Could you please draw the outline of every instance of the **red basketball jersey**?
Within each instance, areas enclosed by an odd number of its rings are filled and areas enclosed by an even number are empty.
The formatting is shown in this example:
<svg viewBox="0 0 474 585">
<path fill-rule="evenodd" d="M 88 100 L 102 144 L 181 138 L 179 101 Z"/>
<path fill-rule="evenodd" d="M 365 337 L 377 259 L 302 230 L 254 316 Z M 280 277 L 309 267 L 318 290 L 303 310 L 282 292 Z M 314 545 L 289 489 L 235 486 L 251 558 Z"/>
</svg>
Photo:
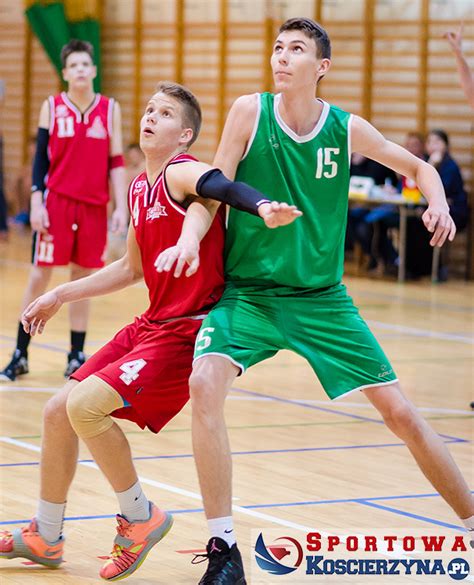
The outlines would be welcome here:
<svg viewBox="0 0 474 585">
<path fill-rule="evenodd" d="M 109 198 L 109 161 L 110 139 L 112 132 L 113 99 L 97 94 L 88 109 L 83 114 L 71 101 L 63 91 L 60 95 L 49 97 L 50 112 L 49 143 L 48 150 L 50 165 L 46 182 L 47 190 L 93 205 L 105 205 Z"/>
<path fill-rule="evenodd" d="M 144 316 L 153 321 L 162 321 L 167 319 L 204 313 L 219 300 L 224 288 L 223 252 L 225 227 L 225 207 L 221 206 L 208 232 L 201 243 L 200 252 L 200 267 L 194 275 L 187 277 L 183 274 L 179 278 L 175 278 L 172 272 L 157 273 L 154 263 L 160 252 L 176 244 L 181 233 L 186 210 L 169 195 L 163 171 L 150 188 L 145 172 L 141 174 L 132 181 L 129 190 L 129 206 L 137 241 L 140 248 L 145 281 L 149 291 L 150 305 Z M 188 154 L 178 154 L 167 164 L 176 164 L 197 160 Z"/>
</svg>

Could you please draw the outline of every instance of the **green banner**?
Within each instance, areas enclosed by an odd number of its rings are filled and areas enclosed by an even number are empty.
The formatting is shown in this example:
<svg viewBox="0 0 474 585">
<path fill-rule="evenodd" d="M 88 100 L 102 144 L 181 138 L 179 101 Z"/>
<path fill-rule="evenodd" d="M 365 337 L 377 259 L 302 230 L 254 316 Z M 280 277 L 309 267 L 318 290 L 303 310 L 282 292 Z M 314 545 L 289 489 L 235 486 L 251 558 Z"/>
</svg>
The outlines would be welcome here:
<svg viewBox="0 0 474 585">
<path fill-rule="evenodd" d="M 100 92 L 101 86 L 101 57 L 100 34 L 100 24 L 98 20 L 90 19 L 86 19 L 81 21 L 69 23 L 71 34 L 71 38 L 85 40 L 91 43 L 94 49 L 94 61 L 97 67 L 97 76 L 94 81 L 94 89 L 96 92 Z"/>
<path fill-rule="evenodd" d="M 62 66 L 60 56 L 62 47 L 74 38 L 90 42 L 94 48 L 94 61 L 97 67 L 97 76 L 94 82 L 94 91 L 100 92 L 101 86 L 100 22 L 91 18 L 76 22 L 71 22 L 67 20 L 63 2 L 59 2 L 44 4 L 37 1 L 24 12 L 34 33 L 39 40 L 58 73 L 61 80 Z"/>
</svg>

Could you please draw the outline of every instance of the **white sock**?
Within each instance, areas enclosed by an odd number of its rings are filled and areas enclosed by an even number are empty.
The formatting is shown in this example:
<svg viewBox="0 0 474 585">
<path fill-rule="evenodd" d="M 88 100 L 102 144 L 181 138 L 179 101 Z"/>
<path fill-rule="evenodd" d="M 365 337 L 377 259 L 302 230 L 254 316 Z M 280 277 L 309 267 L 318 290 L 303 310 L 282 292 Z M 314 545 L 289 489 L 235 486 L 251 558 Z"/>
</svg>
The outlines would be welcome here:
<svg viewBox="0 0 474 585">
<path fill-rule="evenodd" d="M 121 512 L 122 515 L 130 522 L 148 520 L 150 516 L 150 504 L 143 491 L 138 480 L 132 487 L 125 491 L 121 492 L 116 492 Z"/>
<path fill-rule="evenodd" d="M 211 538 L 214 536 L 222 539 L 231 547 L 236 541 L 234 530 L 233 519 L 232 516 L 216 518 L 208 520 L 208 525 Z"/>
<path fill-rule="evenodd" d="M 42 537 L 50 543 L 58 540 L 61 536 L 62 532 L 66 503 L 58 504 L 39 499 L 36 517 L 39 532 Z"/>
<path fill-rule="evenodd" d="M 474 541 L 474 515 L 470 517 L 465 519 L 462 519 L 463 525 L 467 528 L 468 532 L 468 536 Z"/>
</svg>

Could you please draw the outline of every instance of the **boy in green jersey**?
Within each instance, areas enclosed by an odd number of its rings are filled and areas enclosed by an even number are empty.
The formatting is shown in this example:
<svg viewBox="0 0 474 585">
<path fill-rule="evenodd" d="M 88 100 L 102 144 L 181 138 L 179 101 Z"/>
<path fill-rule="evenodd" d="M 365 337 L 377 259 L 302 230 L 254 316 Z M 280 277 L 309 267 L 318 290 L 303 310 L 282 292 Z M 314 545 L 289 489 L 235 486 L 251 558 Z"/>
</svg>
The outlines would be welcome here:
<svg viewBox="0 0 474 585">
<path fill-rule="evenodd" d="M 256 94 L 239 97 L 230 110 L 214 162 L 227 176 L 247 183 L 267 195 L 297 206 L 304 216 L 277 231 L 266 232 L 255 217 L 230 211 L 226 245 L 226 289 L 221 300 L 204 322 L 196 343 L 195 361 L 190 383 L 193 410 L 192 417 L 193 448 L 211 537 L 208 546 L 209 567 L 200 584 L 245 584 L 243 572 L 233 561 L 236 548 L 231 512 L 231 457 L 224 417 L 224 400 L 235 378 L 248 367 L 275 354 L 280 349 L 290 349 L 307 358 L 331 400 L 357 390 L 362 391 L 380 413 L 388 427 L 405 442 L 425 476 L 468 527 L 473 530 L 474 513 L 473 498 L 466 483 L 440 437 L 427 424 L 401 390 L 392 367 L 341 283 L 348 198 L 350 154 L 354 150 L 414 180 L 430 203 L 422 218 L 434 247 L 454 238 L 456 232 L 438 173 L 431 166 L 385 138 L 368 122 L 314 97 L 318 81 L 330 70 L 330 42 L 325 30 L 310 19 L 300 18 L 284 22 L 275 42 L 271 59 L 276 94 Z M 177 246 L 168 258 L 168 270 L 176 258 L 184 259 Z M 183 234 L 192 241 L 194 234 Z"/>
</svg>

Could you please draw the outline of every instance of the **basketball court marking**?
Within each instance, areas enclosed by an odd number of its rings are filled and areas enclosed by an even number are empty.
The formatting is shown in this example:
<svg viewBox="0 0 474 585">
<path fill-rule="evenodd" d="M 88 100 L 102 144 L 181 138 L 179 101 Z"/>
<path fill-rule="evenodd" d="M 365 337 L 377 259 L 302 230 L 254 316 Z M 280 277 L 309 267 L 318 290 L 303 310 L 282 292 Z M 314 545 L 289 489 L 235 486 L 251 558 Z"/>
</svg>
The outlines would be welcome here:
<svg viewBox="0 0 474 585">
<path fill-rule="evenodd" d="M 329 503 L 357 503 L 365 505 L 372 505 L 389 512 L 409 516 L 416 519 L 441 526 L 456 529 L 463 529 L 459 526 L 450 524 L 427 517 L 411 515 L 395 508 L 385 506 L 385 507 L 373 503 L 373 498 L 355 498 L 344 500 L 331 500 L 311 502 L 298 502 L 287 504 L 260 504 L 248 506 L 242 506 L 232 505 L 233 511 L 240 513 L 273 523 L 297 530 L 308 532 L 313 530 L 313 528 L 255 511 L 256 508 L 280 507 L 304 505 L 311 505 Z M 139 476 L 139 480 L 141 483 L 193 499 L 202 500 L 200 494 L 161 482 L 156 481 L 145 477 Z M 42 451 L 39 446 L 6 437 L 0 437 L 0 441 L 9 444 L 37 452 Z M 94 462 L 86 460 L 78 461 L 79 465 L 98 470 L 100 469 Z M 322 536 L 326 536 L 330 533 L 321 532 Z M 385 499 L 379 496 L 378 500 Z M 400 496 L 403 497 L 415 497 L 413 496 Z"/>
<path fill-rule="evenodd" d="M 256 392 L 233 387 L 232 390 L 253 396 L 262 396 L 275 401 L 320 411 L 352 418 L 368 422 L 371 422 L 384 425 L 385 424 L 383 420 L 377 419 L 339 411 L 335 409 L 318 406 L 311 404 L 309 404 L 305 401 L 296 400 L 275 396 L 264 393 Z M 454 442 L 470 443 L 469 440 L 451 436 L 444 434 L 439 434 L 440 437 L 448 439 Z"/>
<path fill-rule="evenodd" d="M 405 443 L 385 443 L 383 444 L 350 445 L 319 447 L 276 449 L 241 451 L 235 451 L 231 452 L 231 456 L 256 455 L 264 455 L 326 451 L 341 451 L 345 450 L 379 448 L 401 447 L 405 447 Z M 163 455 L 135 456 L 131 458 L 135 461 L 178 459 L 193 459 L 193 453 L 187 453 L 185 454 Z M 15 467 L 39 465 L 39 462 L 18 462 L 14 463 L 1 463 L 0 467 Z M 89 459 L 80 459 L 77 463 L 89 463 L 94 461 Z M 444 444 L 457 443 L 460 441 L 454 440 L 446 440 Z M 9 437 L 0 437 L 0 441 L 8 442 Z"/>
</svg>

